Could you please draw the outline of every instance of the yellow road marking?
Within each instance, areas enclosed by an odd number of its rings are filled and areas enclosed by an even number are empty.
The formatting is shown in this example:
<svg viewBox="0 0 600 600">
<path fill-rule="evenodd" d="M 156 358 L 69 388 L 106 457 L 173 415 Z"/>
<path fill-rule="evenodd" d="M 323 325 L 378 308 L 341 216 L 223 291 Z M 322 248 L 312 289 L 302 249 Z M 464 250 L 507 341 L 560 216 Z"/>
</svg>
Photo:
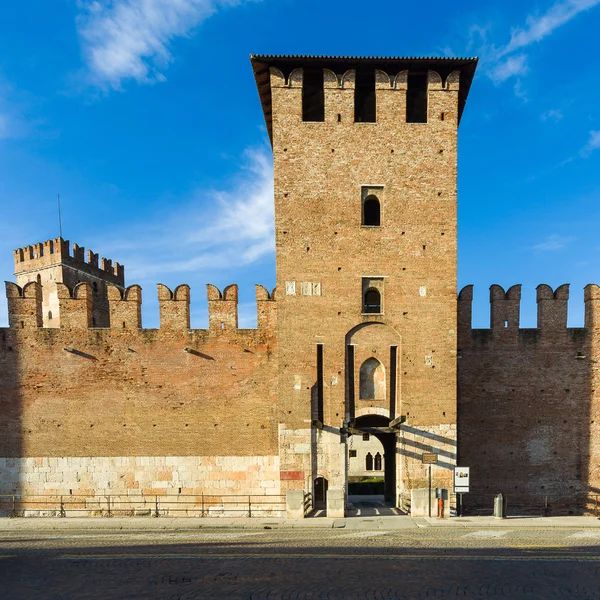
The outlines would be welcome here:
<svg viewBox="0 0 600 600">
<path fill-rule="evenodd" d="M 159 554 L 148 554 L 74 555 L 70 554 L 60 555 L 56 560 L 92 560 L 137 559 L 181 559 L 192 558 L 215 559 L 242 559 L 246 558 L 259 559 L 295 559 L 300 558 L 323 559 L 375 559 L 398 560 L 466 560 L 474 561 L 481 560 L 565 560 L 570 561 L 577 560 L 600 561 L 600 557 L 596 554 L 589 555 L 580 555 L 575 558 L 571 555 L 562 555 L 544 554 L 520 556 L 510 555 L 481 555 L 477 556 L 463 555 L 456 555 L 440 556 L 432 554 L 413 554 L 401 555 L 379 554 L 353 554 L 293 553 L 249 554 L 233 554 L 173 553 L 163 553 Z"/>
</svg>

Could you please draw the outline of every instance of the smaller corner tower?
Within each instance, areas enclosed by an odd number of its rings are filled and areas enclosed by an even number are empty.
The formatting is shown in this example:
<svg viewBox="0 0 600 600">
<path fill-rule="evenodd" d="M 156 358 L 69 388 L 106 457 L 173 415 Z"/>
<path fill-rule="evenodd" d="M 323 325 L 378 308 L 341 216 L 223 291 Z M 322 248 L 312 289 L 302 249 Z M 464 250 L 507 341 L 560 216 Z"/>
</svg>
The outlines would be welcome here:
<svg viewBox="0 0 600 600">
<path fill-rule="evenodd" d="M 73 244 L 71 249 L 70 242 L 60 237 L 20 248 L 14 251 L 14 259 L 16 283 L 22 287 L 30 282 L 38 282 L 42 287 L 43 326 L 50 328 L 60 328 L 60 314 L 57 284 L 62 283 L 73 289 L 78 283 L 90 283 L 92 290 L 92 327 L 109 327 L 109 313 L 107 293 L 107 285 L 114 285 L 120 288 L 125 287 L 124 266 L 105 258 L 99 259 L 98 254 L 88 250 L 86 255 L 84 247 Z"/>
</svg>

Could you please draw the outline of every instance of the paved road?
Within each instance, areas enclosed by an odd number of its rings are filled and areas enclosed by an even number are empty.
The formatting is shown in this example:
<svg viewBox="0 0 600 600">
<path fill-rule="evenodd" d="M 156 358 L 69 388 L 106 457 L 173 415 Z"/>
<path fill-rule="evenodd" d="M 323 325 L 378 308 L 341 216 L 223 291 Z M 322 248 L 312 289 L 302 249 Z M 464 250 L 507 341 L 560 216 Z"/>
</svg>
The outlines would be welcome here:
<svg viewBox="0 0 600 600">
<path fill-rule="evenodd" d="M 554 528 L 432 528 L 389 531 L 332 529 L 274 530 L 199 530 L 179 531 L 133 530 L 127 531 L 74 529 L 70 531 L 26 530 L 0 531 L 0 599 L 5 600 L 73 600 L 84 599 L 153 600 L 232 599 L 267 600 L 284 599 L 309 600 L 352 598 L 376 600 L 391 599 L 544 599 L 600 598 L 600 529 Z"/>
</svg>

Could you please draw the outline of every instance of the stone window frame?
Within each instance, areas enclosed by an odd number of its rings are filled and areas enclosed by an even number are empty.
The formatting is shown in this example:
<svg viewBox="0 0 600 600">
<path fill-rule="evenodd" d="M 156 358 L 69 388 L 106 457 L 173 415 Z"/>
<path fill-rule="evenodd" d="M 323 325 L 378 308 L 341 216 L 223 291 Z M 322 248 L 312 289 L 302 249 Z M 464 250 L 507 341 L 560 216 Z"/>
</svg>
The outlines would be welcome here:
<svg viewBox="0 0 600 600">
<path fill-rule="evenodd" d="M 363 316 L 384 315 L 385 311 L 385 280 L 388 276 L 374 275 L 368 275 L 361 278 L 362 283 L 361 294 L 361 313 Z M 368 290 L 373 289 L 378 291 L 380 295 L 380 312 L 365 312 L 365 297 Z"/>
</svg>

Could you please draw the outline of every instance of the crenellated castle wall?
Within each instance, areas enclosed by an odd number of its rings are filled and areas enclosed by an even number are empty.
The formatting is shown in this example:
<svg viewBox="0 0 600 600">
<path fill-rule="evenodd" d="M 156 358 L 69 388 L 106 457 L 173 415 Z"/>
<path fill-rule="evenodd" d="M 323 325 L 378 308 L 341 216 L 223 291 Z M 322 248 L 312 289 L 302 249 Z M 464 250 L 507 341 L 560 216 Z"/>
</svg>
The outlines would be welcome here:
<svg viewBox="0 0 600 600">
<path fill-rule="evenodd" d="M 507 495 L 509 504 L 543 508 L 547 502 L 554 513 L 580 512 L 589 494 L 600 493 L 600 425 L 597 359 L 600 288 L 592 284 L 585 288 L 586 318 L 584 328 L 567 328 L 569 285 L 563 285 L 554 290 L 545 284 L 537 287 L 537 328 L 519 328 L 521 289 L 517 284 L 506 291 L 497 284 L 490 287 L 490 329 L 471 329 L 472 286 L 465 287 L 459 295 L 458 410 L 459 464 L 472 467 L 472 491 L 466 500 L 467 505 L 491 506 L 492 496 L 500 491 Z"/>
<path fill-rule="evenodd" d="M 189 328 L 190 287 L 181 285 L 173 291 L 159 283 L 160 329 L 141 328 L 142 289 L 135 285 L 127 288 L 107 287 L 111 327 L 91 328 L 93 301 L 90 283 L 81 283 L 73 289 L 60 283 L 58 297 L 62 316 L 60 328 L 41 328 L 41 288 L 35 281 L 22 287 L 6 282 L 10 326 L 0 332 L 0 494 L 130 493 L 163 494 L 172 493 L 254 494 L 279 493 L 278 416 L 275 412 L 277 359 L 274 331 L 275 302 L 262 286 L 257 286 L 259 328 L 239 329 L 224 317 L 237 314 L 237 286 L 229 286 L 222 295 L 215 286 L 208 286 L 210 323 L 226 321 L 228 325 L 202 330 Z"/>
</svg>

